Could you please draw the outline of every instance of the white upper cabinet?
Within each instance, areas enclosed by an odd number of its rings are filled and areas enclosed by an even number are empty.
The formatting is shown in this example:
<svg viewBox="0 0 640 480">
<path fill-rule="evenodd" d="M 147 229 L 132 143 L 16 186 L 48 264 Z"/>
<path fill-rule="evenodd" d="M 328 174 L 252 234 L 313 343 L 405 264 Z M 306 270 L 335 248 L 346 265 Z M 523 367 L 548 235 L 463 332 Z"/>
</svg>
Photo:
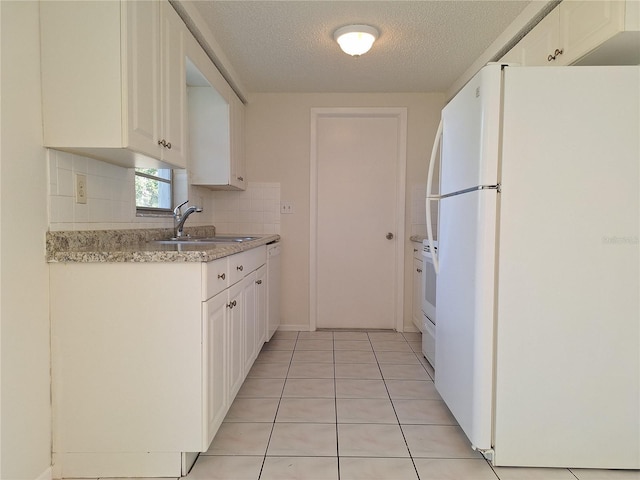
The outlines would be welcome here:
<svg viewBox="0 0 640 480">
<path fill-rule="evenodd" d="M 167 144 L 163 151 L 163 160 L 173 165 L 185 167 L 187 162 L 187 150 L 186 91 L 185 56 L 186 52 L 186 39 L 191 36 L 183 22 L 170 4 L 162 1 L 160 10 L 161 28 L 161 56 L 162 114 L 162 138 Z"/>
<path fill-rule="evenodd" d="M 79 153 L 123 166 L 163 166 L 184 168 L 186 164 L 186 115 L 185 42 L 189 33 L 174 9 L 166 2 L 97 1 L 93 2 L 41 2 L 41 31 L 44 146 Z"/>
<path fill-rule="evenodd" d="M 244 105 L 209 59 L 198 43 L 194 39 L 190 39 L 187 45 L 187 103 L 189 139 L 189 155 L 188 166 L 191 184 L 216 189 L 237 189 L 242 190 L 246 188 L 244 141 Z"/>
<path fill-rule="evenodd" d="M 513 48 L 502 58 L 502 62 L 515 63 L 530 66 L 541 66 L 549 64 L 548 56 L 560 48 L 559 33 L 559 14 L 558 7 L 552 11 L 530 32 Z"/>
<path fill-rule="evenodd" d="M 244 124 L 245 120 L 245 107 L 241 100 L 233 93 L 231 100 L 231 145 L 230 174 L 229 181 L 230 185 L 242 190 L 246 189 L 245 156 L 245 146 L 244 142 L 245 136 L 244 132 L 245 130 Z"/>
<path fill-rule="evenodd" d="M 637 64 L 640 60 L 640 23 L 638 6 L 636 0 L 608 1 L 565 0 L 552 11 L 500 60 L 504 62 L 510 62 L 530 66 L 554 65 L 559 66 L 575 64 L 593 65 L 606 64 Z"/>
</svg>

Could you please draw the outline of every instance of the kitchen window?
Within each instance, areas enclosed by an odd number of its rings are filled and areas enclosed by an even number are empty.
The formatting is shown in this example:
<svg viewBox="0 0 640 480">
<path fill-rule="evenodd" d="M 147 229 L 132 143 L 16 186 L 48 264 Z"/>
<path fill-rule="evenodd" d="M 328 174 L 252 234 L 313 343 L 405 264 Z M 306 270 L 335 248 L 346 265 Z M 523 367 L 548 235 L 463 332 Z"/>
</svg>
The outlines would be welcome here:
<svg viewBox="0 0 640 480">
<path fill-rule="evenodd" d="M 172 213 L 172 201 L 173 177 L 171 169 L 135 168 L 135 185 L 136 211 L 138 215 L 153 214 L 159 214 L 163 215 Z"/>
</svg>

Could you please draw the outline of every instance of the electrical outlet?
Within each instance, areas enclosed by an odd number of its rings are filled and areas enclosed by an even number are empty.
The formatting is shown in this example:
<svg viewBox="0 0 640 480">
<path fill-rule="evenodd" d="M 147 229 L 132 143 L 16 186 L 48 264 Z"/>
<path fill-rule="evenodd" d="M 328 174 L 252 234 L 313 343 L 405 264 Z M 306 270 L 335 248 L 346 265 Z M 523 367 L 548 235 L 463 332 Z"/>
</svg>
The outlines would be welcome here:
<svg viewBox="0 0 640 480">
<path fill-rule="evenodd" d="M 281 207 L 280 205 L 281 210 L 281 214 L 291 214 L 295 213 L 295 211 L 292 203 L 281 203 Z"/>
<path fill-rule="evenodd" d="M 76 174 L 76 188 L 75 192 L 76 196 L 76 203 L 81 204 L 86 204 L 88 195 L 87 190 L 87 179 L 86 175 L 82 174 Z"/>
</svg>

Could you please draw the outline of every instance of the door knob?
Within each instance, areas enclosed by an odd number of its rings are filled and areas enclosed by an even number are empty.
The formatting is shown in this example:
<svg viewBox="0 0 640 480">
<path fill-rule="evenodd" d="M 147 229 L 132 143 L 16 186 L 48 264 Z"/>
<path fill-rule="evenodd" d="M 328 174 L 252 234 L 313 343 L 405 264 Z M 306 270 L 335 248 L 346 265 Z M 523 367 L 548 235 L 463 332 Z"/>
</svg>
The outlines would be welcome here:
<svg viewBox="0 0 640 480">
<path fill-rule="evenodd" d="M 394 237 L 393 233 L 389 232 L 386 234 L 386 238 L 389 240 L 393 239 Z"/>
</svg>

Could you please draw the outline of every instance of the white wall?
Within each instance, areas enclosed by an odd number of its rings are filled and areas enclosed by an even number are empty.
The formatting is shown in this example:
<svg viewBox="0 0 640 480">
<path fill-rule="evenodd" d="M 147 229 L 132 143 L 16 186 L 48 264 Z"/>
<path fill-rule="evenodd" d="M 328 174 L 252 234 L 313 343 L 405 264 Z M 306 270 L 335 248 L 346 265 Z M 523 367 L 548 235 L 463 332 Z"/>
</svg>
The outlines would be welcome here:
<svg viewBox="0 0 640 480">
<path fill-rule="evenodd" d="M 400 93 L 396 94 L 255 94 L 250 97 L 246 110 L 246 132 L 247 176 L 251 181 L 266 182 L 281 182 L 281 202 L 293 203 L 295 214 L 281 216 L 280 225 L 283 246 L 282 261 L 282 323 L 284 328 L 307 330 L 309 326 L 309 247 L 310 243 L 309 188 L 310 162 L 310 108 L 315 107 L 408 107 L 408 119 L 406 224 L 405 267 L 405 304 L 404 325 L 407 330 L 413 330 L 411 319 L 411 283 L 413 247 L 409 239 L 413 229 L 420 228 L 412 224 L 414 203 L 412 199 L 412 192 L 426 185 L 427 164 L 445 95 L 437 93 Z"/>
<path fill-rule="evenodd" d="M 42 130 L 40 88 L 38 3 L 33 1 L 19 2 L 1 1 L 1 91 L 0 208 L 2 222 L 0 236 L 1 262 L 0 277 L 1 397 L 0 426 L 1 450 L 0 477 L 7 480 L 32 479 L 48 475 L 51 462 L 51 428 L 49 354 L 48 273 L 44 253 L 47 224 L 47 180 L 45 150 L 42 146 Z"/>
</svg>

